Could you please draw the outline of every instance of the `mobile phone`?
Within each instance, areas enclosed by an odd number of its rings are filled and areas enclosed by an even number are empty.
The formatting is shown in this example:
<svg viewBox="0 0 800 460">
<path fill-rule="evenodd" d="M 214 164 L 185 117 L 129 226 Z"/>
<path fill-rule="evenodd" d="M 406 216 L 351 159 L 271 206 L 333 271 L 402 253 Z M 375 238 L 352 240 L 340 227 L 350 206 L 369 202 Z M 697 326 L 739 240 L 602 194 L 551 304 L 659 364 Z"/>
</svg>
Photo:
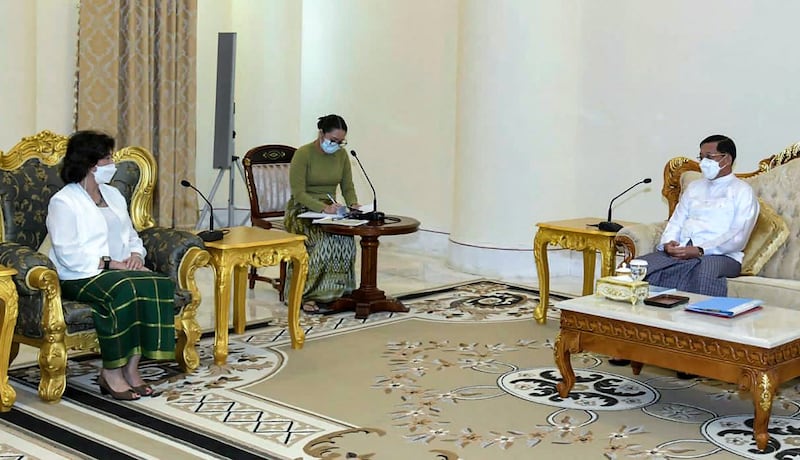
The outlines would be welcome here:
<svg viewBox="0 0 800 460">
<path fill-rule="evenodd" d="M 675 306 L 685 304 L 690 300 L 689 297 L 676 295 L 672 294 L 662 294 L 644 299 L 644 303 L 647 305 L 663 308 L 671 308 Z"/>
</svg>

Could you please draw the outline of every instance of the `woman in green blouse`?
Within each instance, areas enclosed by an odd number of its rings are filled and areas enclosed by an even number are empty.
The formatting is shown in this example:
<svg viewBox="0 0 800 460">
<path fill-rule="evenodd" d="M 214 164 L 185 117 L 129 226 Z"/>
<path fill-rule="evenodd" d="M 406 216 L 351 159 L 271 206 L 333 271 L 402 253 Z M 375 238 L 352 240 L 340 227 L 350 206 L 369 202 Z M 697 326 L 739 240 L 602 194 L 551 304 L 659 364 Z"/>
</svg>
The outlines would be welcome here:
<svg viewBox="0 0 800 460">
<path fill-rule="evenodd" d="M 343 117 L 333 114 L 318 118 L 318 135 L 316 140 L 297 149 L 290 164 L 290 182 L 292 195 L 287 205 L 284 224 L 287 231 L 307 236 L 306 245 L 309 256 L 309 269 L 303 297 L 303 310 L 308 313 L 322 313 L 326 305 L 355 289 L 355 279 L 354 264 L 356 252 L 354 237 L 324 233 L 319 226 L 312 224 L 310 219 L 296 217 L 307 211 L 335 214 L 342 206 L 358 207 L 358 203 L 352 178 L 349 156 L 344 148 L 346 144 L 347 126 Z M 337 195 L 337 185 L 346 204 L 340 204 L 331 200 Z M 287 274 L 287 291 L 292 274 L 290 269 Z"/>
</svg>

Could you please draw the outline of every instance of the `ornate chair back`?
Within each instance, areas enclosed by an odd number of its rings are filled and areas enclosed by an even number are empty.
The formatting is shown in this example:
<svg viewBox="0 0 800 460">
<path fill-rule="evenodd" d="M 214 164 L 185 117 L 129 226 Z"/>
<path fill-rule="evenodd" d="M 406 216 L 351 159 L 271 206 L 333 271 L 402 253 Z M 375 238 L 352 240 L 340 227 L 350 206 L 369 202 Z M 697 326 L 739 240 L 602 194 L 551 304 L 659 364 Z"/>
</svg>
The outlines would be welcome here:
<svg viewBox="0 0 800 460">
<path fill-rule="evenodd" d="M 291 196 L 291 190 L 289 180 L 289 167 L 296 148 L 285 145 L 271 144 L 252 148 L 245 154 L 243 162 L 250 203 L 251 221 L 252 225 L 267 229 L 274 228 L 283 229 L 282 217 L 284 216 L 286 206 Z M 251 268 L 249 275 L 249 286 L 251 290 L 255 287 L 255 281 L 267 281 L 278 291 L 280 300 L 284 300 L 283 290 L 286 276 L 286 262 L 280 262 L 280 277 L 276 279 L 259 276 L 255 268 Z"/>
</svg>

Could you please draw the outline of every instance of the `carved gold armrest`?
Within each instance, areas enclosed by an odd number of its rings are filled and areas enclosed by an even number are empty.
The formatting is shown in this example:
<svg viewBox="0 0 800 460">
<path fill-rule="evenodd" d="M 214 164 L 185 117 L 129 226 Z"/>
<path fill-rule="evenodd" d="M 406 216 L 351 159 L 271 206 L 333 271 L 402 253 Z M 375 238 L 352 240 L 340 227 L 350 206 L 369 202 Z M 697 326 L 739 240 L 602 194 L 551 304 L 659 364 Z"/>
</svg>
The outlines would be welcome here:
<svg viewBox="0 0 800 460">
<path fill-rule="evenodd" d="M 67 359 L 66 330 L 66 325 L 62 306 L 60 285 L 56 271 L 41 265 L 33 268 L 27 273 L 26 284 L 32 289 L 39 289 L 42 294 L 42 327 L 43 335 L 38 360 L 41 373 L 41 377 L 38 391 L 40 398 L 45 401 L 54 402 L 60 399 L 65 389 L 66 383 L 66 363 Z"/>
</svg>

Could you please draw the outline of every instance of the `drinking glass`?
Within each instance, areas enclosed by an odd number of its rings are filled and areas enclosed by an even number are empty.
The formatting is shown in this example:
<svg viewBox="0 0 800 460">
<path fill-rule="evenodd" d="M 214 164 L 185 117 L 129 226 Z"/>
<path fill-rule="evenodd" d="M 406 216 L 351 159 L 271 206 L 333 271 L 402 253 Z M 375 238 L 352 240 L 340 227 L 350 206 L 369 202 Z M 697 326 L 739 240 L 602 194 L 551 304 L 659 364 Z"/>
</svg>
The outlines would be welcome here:
<svg viewBox="0 0 800 460">
<path fill-rule="evenodd" d="M 648 262 L 644 260 L 638 259 L 630 260 L 629 267 L 631 271 L 631 276 L 634 281 L 643 281 L 647 273 L 648 266 Z"/>
</svg>

